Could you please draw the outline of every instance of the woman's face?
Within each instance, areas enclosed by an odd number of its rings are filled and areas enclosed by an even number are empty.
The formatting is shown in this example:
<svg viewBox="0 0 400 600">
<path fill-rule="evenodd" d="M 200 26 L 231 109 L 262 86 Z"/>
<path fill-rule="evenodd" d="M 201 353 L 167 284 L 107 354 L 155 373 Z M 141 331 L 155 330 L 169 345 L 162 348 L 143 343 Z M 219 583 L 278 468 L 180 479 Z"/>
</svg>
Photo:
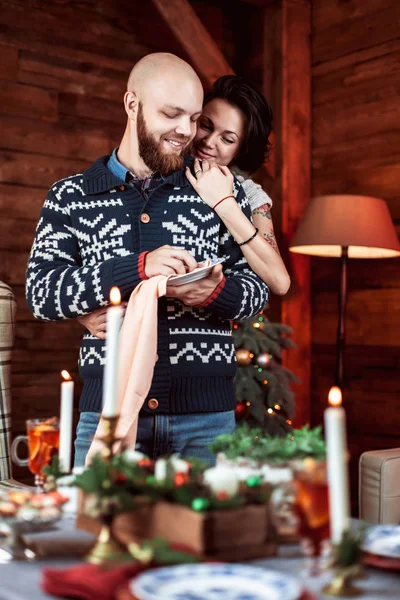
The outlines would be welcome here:
<svg viewBox="0 0 400 600">
<path fill-rule="evenodd" d="M 212 100 L 204 106 L 202 113 L 198 120 L 197 132 L 193 142 L 191 153 L 193 156 L 201 160 L 205 159 L 214 161 L 218 164 L 224 166 L 228 166 L 237 155 L 244 140 L 245 136 L 246 120 L 244 115 L 241 110 L 233 106 L 223 99 L 216 98 Z"/>
</svg>

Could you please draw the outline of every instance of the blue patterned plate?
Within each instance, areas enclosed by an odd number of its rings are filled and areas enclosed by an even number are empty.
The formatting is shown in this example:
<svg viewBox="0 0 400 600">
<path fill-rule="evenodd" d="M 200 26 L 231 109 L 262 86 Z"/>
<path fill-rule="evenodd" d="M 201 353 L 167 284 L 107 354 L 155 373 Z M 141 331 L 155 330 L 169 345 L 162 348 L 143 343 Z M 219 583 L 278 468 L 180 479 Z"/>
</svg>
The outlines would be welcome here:
<svg viewBox="0 0 400 600">
<path fill-rule="evenodd" d="M 238 564 L 220 563 L 204 563 L 192 565 L 181 565 L 155 569 L 138 576 L 130 584 L 131 593 L 141 600 L 284 600 L 297 600 L 303 591 L 301 583 L 292 576 L 258 567 Z"/>
<path fill-rule="evenodd" d="M 390 525 L 376 525 L 368 528 L 363 544 L 362 549 L 366 552 L 380 556 L 400 559 L 400 526 Z"/>
</svg>

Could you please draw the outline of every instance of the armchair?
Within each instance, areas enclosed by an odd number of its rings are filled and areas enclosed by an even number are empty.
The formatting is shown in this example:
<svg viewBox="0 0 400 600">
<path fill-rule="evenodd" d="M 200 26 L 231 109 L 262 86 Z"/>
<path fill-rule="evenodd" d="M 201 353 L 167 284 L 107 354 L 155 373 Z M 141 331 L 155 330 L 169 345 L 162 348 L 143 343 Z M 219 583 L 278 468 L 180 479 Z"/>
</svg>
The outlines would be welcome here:
<svg viewBox="0 0 400 600">
<path fill-rule="evenodd" d="M 391 524 L 400 524 L 400 448 L 365 452 L 361 455 L 359 465 L 359 517 L 362 519 L 372 523 Z"/>
<path fill-rule="evenodd" d="M 0 489 L 21 488 L 28 487 L 12 479 L 12 474 L 10 454 L 11 440 L 11 358 L 14 341 L 15 320 L 16 316 L 17 305 L 15 297 L 10 287 L 4 283 L 0 281 Z"/>
</svg>

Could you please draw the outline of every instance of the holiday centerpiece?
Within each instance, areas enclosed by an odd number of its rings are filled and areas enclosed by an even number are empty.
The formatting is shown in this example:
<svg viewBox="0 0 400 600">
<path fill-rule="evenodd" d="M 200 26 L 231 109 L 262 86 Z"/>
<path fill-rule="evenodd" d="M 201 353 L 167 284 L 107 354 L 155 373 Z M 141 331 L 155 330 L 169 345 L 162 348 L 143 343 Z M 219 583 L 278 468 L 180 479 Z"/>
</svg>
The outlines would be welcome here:
<svg viewBox="0 0 400 600">
<path fill-rule="evenodd" d="M 240 482 L 234 470 L 226 465 L 210 468 L 196 460 L 184 460 L 175 456 L 159 459 L 155 462 L 135 451 L 126 450 L 106 460 L 99 454 L 95 455 L 90 466 L 81 474 L 75 477 L 74 484 L 83 491 L 82 500 L 77 522 L 79 527 L 98 534 L 107 518 L 113 540 L 121 547 L 129 548 L 148 539 L 161 538 L 167 542 L 182 545 L 202 558 L 225 560 L 243 560 L 271 555 L 276 551 L 275 531 L 270 519 L 268 503 L 272 487 L 259 477 L 251 477 L 245 482 Z"/>
</svg>

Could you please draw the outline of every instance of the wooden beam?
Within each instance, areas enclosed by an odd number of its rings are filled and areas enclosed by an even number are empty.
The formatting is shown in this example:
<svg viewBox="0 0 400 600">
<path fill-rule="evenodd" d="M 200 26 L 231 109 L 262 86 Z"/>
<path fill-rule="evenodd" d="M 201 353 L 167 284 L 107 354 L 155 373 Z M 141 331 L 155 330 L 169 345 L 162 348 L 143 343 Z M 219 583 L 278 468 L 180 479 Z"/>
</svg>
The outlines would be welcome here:
<svg viewBox="0 0 400 600">
<path fill-rule="evenodd" d="M 228 74 L 234 74 L 234 71 L 227 61 L 219 48 L 187 0 L 153 0 L 153 3 L 166 23 L 182 46 L 201 78 L 211 87 L 218 77 Z M 270 138 L 273 148 L 270 153 L 270 160 L 261 167 L 260 176 L 267 181 L 275 177 L 275 159 L 274 155 L 275 139 L 275 134 L 273 131 Z"/>
<path fill-rule="evenodd" d="M 308 257 L 285 253 L 298 226 L 311 196 L 310 176 L 311 168 L 311 52 L 310 44 L 311 22 L 310 4 L 296 0 L 281 0 L 263 10 L 264 18 L 263 65 L 264 93 L 271 101 L 275 119 L 276 143 L 276 176 L 271 192 L 274 202 L 274 220 L 279 230 L 276 216 L 280 217 L 281 230 L 284 241 L 282 247 L 286 264 L 290 265 L 292 285 L 288 295 L 282 298 L 280 316 L 282 322 L 292 327 L 297 348 L 284 353 L 283 364 L 297 375 L 302 383 L 295 388 L 296 398 L 296 410 L 295 427 L 310 422 L 311 337 L 311 315 L 310 262 Z"/>
<path fill-rule="evenodd" d="M 173 33 L 182 46 L 199 75 L 211 86 L 217 78 L 223 75 L 232 74 L 233 70 L 230 66 L 215 42 L 206 29 L 192 7 L 187 0 L 153 0 L 154 5 Z"/>
</svg>

